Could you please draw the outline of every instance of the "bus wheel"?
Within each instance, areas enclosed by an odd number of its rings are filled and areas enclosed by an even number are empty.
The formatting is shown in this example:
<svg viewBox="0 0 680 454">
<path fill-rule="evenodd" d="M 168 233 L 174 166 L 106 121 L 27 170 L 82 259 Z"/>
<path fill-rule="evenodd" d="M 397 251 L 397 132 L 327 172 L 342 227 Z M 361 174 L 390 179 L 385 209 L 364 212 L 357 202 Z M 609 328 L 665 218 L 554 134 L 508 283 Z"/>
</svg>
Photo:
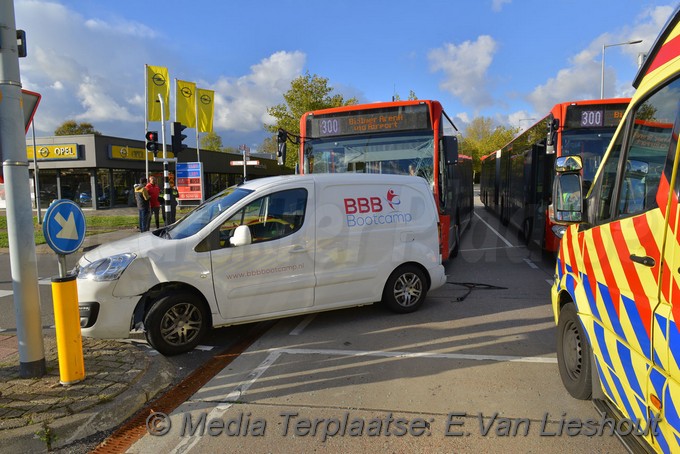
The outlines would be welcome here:
<svg viewBox="0 0 680 454">
<path fill-rule="evenodd" d="M 531 220 L 529 219 L 525 219 L 522 226 L 521 237 L 521 238 L 524 243 L 524 244 L 528 245 L 530 241 L 531 232 L 532 228 Z"/>
<path fill-rule="evenodd" d="M 383 292 L 382 302 L 392 311 L 398 313 L 408 313 L 416 311 L 423 303 L 427 292 L 427 284 L 424 273 L 417 267 L 412 265 L 405 265 L 398 268 L 392 273 L 388 279 Z"/>
<path fill-rule="evenodd" d="M 572 397 L 583 400 L 591 399 L 592 391 L 591 358 L 591 349 L 573 303 L 568 303 L 562 309 L 559 315 L 557 347 L 557 355 L 559 372 L 564 385 Z"/>
<path fill-rule="evenodd" d="M 144 321 L 147 339 L 150 345 L 162 354 L 168 356 L 184 353 L 192 350 L 199 342 L 209 327 L 209 314 L 203 302 L 194 294 L 188 292 L 168 293 L 164 294 L 155 302 L 146 315 Z"/>
</svg>

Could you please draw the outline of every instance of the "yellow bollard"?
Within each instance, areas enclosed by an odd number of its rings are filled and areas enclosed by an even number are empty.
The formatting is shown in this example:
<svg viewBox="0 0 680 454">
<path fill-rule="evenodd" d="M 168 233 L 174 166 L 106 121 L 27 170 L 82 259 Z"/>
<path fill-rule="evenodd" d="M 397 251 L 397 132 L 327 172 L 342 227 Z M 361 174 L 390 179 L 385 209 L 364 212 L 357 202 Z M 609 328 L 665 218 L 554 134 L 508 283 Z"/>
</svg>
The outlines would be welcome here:
<svg viewBox="0 0 680 454">
<path fill-rule="evenodd" d="M 76 275 L 68 275 L 64 277 L 52 277 L 53 304 L 60 375 L 60 384 L 69 385 L 82 381 L 85 377 L 85 372 L 82 348 L 82 340 L 77 293 Z"/>
</svg>

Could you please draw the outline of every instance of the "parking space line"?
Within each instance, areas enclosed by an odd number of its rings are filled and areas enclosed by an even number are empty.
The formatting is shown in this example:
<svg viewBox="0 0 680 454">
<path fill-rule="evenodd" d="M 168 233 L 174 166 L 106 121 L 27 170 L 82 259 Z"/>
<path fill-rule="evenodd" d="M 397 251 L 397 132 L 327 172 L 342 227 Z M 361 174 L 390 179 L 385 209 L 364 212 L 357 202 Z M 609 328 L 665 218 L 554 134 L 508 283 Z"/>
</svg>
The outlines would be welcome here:
<svg viewBox="0 0 680 454">
<path fill-rule="evenodd" d="M 293 336 L 301 334 L 304 329 L 309 325 L 316 316 L 316 314 L 311 314 L 301 321 L 289 334 L 289 335 Z"/>
<path fill-rule="evenodd" d="M 495 234 L 509 247 L 516 247 L 513 245 L 507 240 L 497 231 L 489 224 L 483 219 L 475 212 L 475 216 L 482 222 Z"/>
<path fill-rule="evenodd" d="M 557 364 L 557 359 L 549 357 L 534 357 L 520 356 L 498 355 L 479 355 L 456 353 L 435 353 L 423 352 L 419 353 L 411 352 L 373 351 L 344 350 L 328 349 L 287 349 L 283 348 L 274 350 L 284 353 L 293 354 L 318 354 L 338 356 L 354 356 L 358 357 L 365 356 L 383 357 L 390 358 L 423 358 L 446 359 L 455 359 L 481 361 L 512 362 L 553 364 Z"/>
</svg>

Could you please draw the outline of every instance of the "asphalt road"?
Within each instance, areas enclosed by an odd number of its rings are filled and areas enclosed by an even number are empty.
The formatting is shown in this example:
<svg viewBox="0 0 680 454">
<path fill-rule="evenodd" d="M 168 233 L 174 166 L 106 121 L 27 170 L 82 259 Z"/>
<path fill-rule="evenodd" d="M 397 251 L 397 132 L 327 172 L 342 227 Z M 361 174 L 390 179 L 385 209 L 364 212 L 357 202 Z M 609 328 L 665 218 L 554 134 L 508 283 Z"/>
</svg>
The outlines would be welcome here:
<svg viewBox="0 0 680 454">
<path fill-rule="evenodd" d="M 563 388 L 557 369 L 555 350 L 555 328 L 548 295 L 554 264 L 540 252 L 522 247 L 515 231 L 502 228 L 495 217 L 478 205 L 471 229 L 464 234 L 460 256 L 448 263 L 449 285 L 430 293 L 424 307 L 414 314 L 394 315 L 376 305 L 281 320 L 202 389 L 167 417 L 155 415 L 155 429 L 169 429 L 165 436 L 146 435 L 127 452 L 399 452 L 522 452 L 561 453 L 626 452 L 617 439 L 609 434 L 589 436 L 587 430 L 574 429 L 575 424 L 601 420 L 591 403 L 572 399 Z"/>
</svg>

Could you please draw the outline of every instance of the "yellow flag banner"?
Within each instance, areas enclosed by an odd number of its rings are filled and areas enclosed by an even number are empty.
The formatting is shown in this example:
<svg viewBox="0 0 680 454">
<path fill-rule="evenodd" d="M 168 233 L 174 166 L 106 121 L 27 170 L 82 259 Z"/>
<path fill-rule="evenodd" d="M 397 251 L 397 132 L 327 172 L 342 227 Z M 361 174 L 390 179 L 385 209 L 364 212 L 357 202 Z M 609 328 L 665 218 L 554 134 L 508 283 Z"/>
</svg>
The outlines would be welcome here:
<svg viewBox="0 0 680 454">
<path fill-rule="evenodd" d="M 196 128 L 196 84 L 193 82 L 188 82 L 180 80 L 176 80 L 176 121 L 177 121 L 190 128 Z"/>
<path fill-rule="evenodd" d="M 198 88 L 196 92 L 198 99 L 197 105 L 198 125 L 198 132 L 213 132 L 214 100 L 214 91 Z"/>
<path fill-rule="evenodd" d="M 161 121 L 161 105 L 157 98 L 159 94 L 163 97 L 164 109 L 164 116 L 165 120 L 170 120 L 169 116 L 170 114 L 169 101 L 170 89 L 168 77 L 168 70 L 164 67 L 146 65 L 147 110 L 148 121 Z"/>
</svg>

